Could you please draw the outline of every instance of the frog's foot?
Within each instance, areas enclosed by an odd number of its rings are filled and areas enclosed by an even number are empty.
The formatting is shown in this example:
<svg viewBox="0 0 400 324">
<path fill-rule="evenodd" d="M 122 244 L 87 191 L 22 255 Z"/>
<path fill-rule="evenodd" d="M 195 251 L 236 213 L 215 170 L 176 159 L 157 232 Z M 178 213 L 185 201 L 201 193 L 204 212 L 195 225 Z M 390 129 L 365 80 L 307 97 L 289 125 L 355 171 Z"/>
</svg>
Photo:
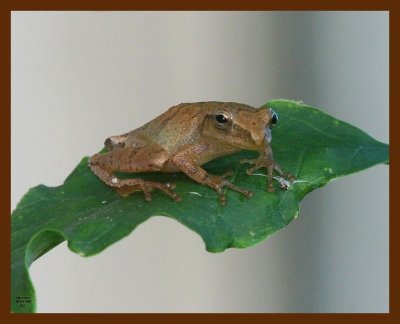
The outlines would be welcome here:
<svg viewBox="0 0 400 324">
<path fill-rule="evenodd" d="M 272 180 L 275 179 L 279 183 L 281 188 L 289 189 L 291 185 L 295 178 L 295 176 L 290 173 L 287 173 L 282 170 L 279 164 L 274 161 L 273 159 L 265 157 L 261 157 L 257 159 L 244 159 L 239 162 L 242 163 L 249 163 L 254 165 L 245 171 L 248 175 L 252 175 L 256 171 L 262 168 L 267 168 L 267 178 L 268 182 L 267 189 L 270 192 L 275 192 Z M 272 177 L 275 170 L 280 176 L 278 177 Z"/>
<path fill-rule="evenodd" d="M 207 175 L 206 180 L 205 178 L 204 183 L 216 191 L 221 205 L 226 205 L 226 197 L 224 193 L 223 192 L 223 188 L 226 187 L 232 190 L 240 193 L 249 198 L 252 196 L 252 192 L 235 186 L 229 181 L 225 178 L 233 174 L 233 172 L 232 171 L 228 171 L 222 176 Z"/>
<path fill-rule="evenodd" d="M 115 188 L 120 195 L 124 197 L 128 196 L 132 193 L 138 191 L 143 191 L 144 195 L 146 201 L 151 201 L 152 199 L 151 194 L 154 189 L 158 189 L 164 192 L 174 200 L 179 201 L 182 199 L 172 190 L 176 188 L 174 184 L 166 183 L 164 184 L 162 183 L 146 181 L 141 179 L 125 179 L 121 180 L 116 178 L 111 179 L 115 184 Z"/>
</svg>

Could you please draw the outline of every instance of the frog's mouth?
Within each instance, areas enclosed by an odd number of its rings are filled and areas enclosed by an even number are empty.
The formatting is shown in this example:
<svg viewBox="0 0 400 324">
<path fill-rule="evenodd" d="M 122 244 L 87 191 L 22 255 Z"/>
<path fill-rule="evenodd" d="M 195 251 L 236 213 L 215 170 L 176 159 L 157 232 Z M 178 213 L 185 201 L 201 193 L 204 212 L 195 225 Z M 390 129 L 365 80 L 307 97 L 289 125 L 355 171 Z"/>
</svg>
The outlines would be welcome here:
<svg viewBox="0 0 400 324">
<path fill-rule="evenodd" d="M 266 142 L 269 143 L 271 142 L 272 138 L 272 132 L 270 127 L 266 127 L 264 131 L 264 137 Z"/>
</svg>

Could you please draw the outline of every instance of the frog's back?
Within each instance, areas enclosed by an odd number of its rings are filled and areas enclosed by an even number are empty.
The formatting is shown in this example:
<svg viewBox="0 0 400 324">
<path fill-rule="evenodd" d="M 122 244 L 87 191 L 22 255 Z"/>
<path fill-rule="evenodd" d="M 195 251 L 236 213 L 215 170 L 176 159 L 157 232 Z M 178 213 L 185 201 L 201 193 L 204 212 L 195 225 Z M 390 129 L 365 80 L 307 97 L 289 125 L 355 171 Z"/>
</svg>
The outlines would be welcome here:
<svg viewBox="0 0 400 324">
<path fill-rule="evenodd" d="M 157 143 L 171 154 L 177 148 L 195 141 L 198 135 L 199 127 L 208 110 L 206 106 L 199 103 L 183 103 L 170 108 L 164 113 L 132 132 L 136 135 L 141 138 L 145 137 L 150 140 Z"/>
</svg>

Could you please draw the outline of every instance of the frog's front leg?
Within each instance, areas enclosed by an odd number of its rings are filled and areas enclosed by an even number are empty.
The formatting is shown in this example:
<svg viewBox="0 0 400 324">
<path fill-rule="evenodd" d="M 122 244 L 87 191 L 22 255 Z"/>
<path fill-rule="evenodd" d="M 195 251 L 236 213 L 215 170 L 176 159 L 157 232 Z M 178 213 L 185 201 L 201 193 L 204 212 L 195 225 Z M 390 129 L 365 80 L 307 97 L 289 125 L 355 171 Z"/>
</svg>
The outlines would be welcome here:
<svg viewBox="0 0 400 324">
<path fill-rule="evenodd" d="M 196 155 L 192 153 L 199 153 L 194 151 L 198 151 L 200 147 L 192 147 L 187 150 L 181 151 L 177 153 L 172 157 L 172 161 L 178 168 L 192 179 L 196 181 L 201 184 L 206 185 L 210 187 L 216 191 L 221 205 L 226 205 L 226 198 L 222 188 L 226 187 L 232 190 L 240 193 L 244 195 L 248 198 L 252 197 L 252 192 L 235 186 L 225 178 L 233 173 L 228 171 L 222 176 L 211 175 L 193 160 L 192 156 Z"/>
<path fill-rule="evenodd" d="M 172 190 L 176 187 L 169 183 L 164 184 L 162 183 L 147 181 L 139 178 L 131 179 L 119 179 L 112 172 L 126 172 L 128 173 L 160 171 L 168 160 L 168 154 L 162 148 L 150 146 L 137 148 L 130 147 L 116 148 L 109 152 L 101 154 L 96 154 L 90 158 L 89 165 L 94 174 L 100 178 L 104 182 L 111 187 L 115 188 L 120 195 L 125 197 L 136 191 L 143 191 L 146 201 L 151 201 L 151 193 L 154 189 L 158 189 L 164 192 L 177 202 L 181 198 Z"/>
<path fill-rule="evenodd" d="M 280 184 L 282 188 L 288 189 L 296 177 L 290 173 L 284 172 L 280 166 L 273 158 L 272 150 L 270 145 L 265 145 L 265 147 L 261 150 L 260 155 L 257 159 L 244 159 L 239 162 L 242 163 L 249 163 L 254 165 L 248 169 L 247 172 L 248 175 L 252 175 L 256 171 L 261 168 L 267 168 L 267 190 L 270 192 L 274 192 L 273 179 L 276 179 Z M 272 177 L 275 170 L 281 177 Z"/>
</svg>

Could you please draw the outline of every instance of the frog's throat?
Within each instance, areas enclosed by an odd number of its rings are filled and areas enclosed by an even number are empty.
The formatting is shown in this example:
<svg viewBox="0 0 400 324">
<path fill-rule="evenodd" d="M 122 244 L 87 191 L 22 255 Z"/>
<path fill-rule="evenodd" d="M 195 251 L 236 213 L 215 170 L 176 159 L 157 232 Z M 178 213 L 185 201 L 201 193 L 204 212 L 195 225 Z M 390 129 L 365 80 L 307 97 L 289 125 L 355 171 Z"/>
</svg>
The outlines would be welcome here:
<svg viewBox="0 0 400 324">
<path fill-rule="evenodd" d="M 272 139 L 272 132 L 270 128 L 268 127 L 266 127 L 264 131 L 264 137 L 267 143 L 270 143 Z"/>
</svg>

